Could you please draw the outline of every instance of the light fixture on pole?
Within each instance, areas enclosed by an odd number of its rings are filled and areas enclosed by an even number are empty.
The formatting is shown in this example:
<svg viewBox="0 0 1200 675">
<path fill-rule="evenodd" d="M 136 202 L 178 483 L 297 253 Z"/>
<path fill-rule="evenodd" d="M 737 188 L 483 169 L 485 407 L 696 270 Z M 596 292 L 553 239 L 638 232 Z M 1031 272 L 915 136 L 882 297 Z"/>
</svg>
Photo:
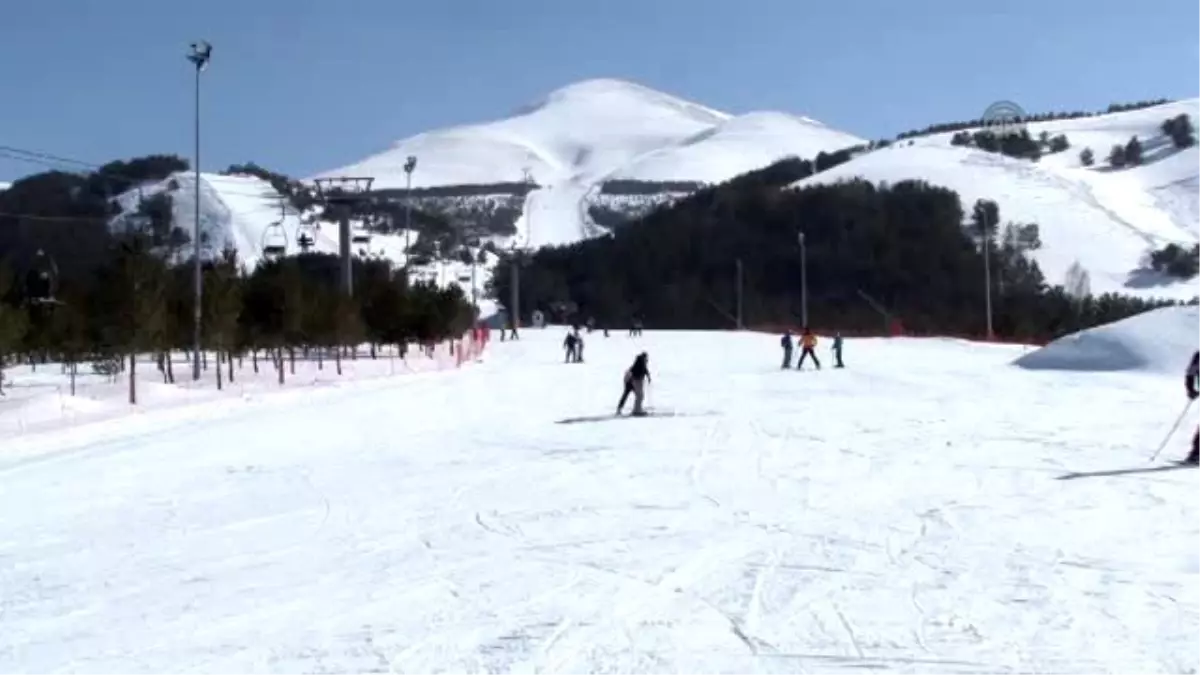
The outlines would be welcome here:
<svg viewBox="0 0 1200 675">
<path fill-rule="evenodd" d="M 187 59 L 195 65 L 194 128 L 194 211 L 193 255 L 194 311 L 193 380 L 199 380 L 201 369 L 201 343 L 203 287 L 201 257 L 200 156 L 201 121 L 200 114 L 200 75 L 211 59 L 212 46 L 206 41 L 192 42 Z"/>
<path fill-rule="evenodd" d="M 410 155 L 407 158 L 403 167 L 406 177 L 405 210 L 405 261 L 404 265 L 406 272 L 406 277 L 409 266 L 410 248 L 411 218 L 411 190 L 412 174 L 417 165 L 417 157 Z"/>
<path fill-rule="evenodd" d="M 801 310 L 802 328 L 808 328 L 808 306 L 807 289 L 806 256 L 805 233 L 802 231 L 798 233 L 798 242 L 800 246 L 801 256 L 801 299 L 802 305 Z"/>
</svg>

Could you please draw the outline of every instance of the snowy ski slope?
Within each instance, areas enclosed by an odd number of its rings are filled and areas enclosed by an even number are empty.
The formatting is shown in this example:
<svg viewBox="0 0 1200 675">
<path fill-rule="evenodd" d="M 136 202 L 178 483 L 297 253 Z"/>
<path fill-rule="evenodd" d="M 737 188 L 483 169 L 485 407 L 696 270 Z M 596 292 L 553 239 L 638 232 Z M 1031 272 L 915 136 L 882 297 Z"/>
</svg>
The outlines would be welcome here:
<svg viewBox="0 0 1200 675">
<path fill-rule="evenodd" d="M 402 168 L 408 156 L 418 156 L 418 165 L 411 178 L 414 187 L 520 181 L 526 168 L 540 188 L 531 192 L 525 213 L 535 213 L 532 231 L 525 216 L 517 222 L 518 240 L 524 245 L 538 246 L 570 243 L 586 237 L 589 224 L 583 198 L 604 180 L 614 178 L 666 181 L 718 182 L 790 155 L 815 156 L 819 150 L 832 151 L 865 141 L 807 118 L 772 112 L 735 116 L 633 83 L 614 79 L 595 79 L 564 86 L 503 120 L 426 132 L 395 143 L 392 148 L 355 163 L 319 175 L 374 175 L 377 187 L 404 187 L 406 178 Z"/>
<path fill-rule="evenodd" d="M 933 339 L 849 340 L 845 370 L 780 372 L 773 335 L 676 332 L 587 337 L 584 365 L 562 364 L 561 329 L 525 330 L 519 342 L 493 343 L 484 363 L 454 373 L 400 378 L 191 419 L 142 417 L 137 426 L 97 443 L 78 430 L 0 439 L 0 671 L 147 672 L 832 672 L 1195 672 L 1200 602 L 1196 473 L 1188 470 L 1059 481 L 1061 473 L 1143 466 L 1183 402 L 1177 374 L 1031 371 L 1009 364 L 1027 348 Z M 624 366 L 643 348 L 651 354 L 650 406 L 688 416 L 556 425 L 562 418 L 611 412 Z M 1187 434 L 1180 433 L 1163 456 L 1183 456 Z"/>
<path fill-rule="evenodd" d="M 978 197 L 997 200 L 1003 221 L 1039 223 L 1043 247 L 1033 253 L 1050 284 L 1063 283 L 1068 268 L 1077 260 L 1089 273 L 1093 294 L 1112 291 L 1145 296 L 1187 299 L 1200 295 L 1198 281 L 1180 282 L 1142 271 L 1148 252 L 1174 242 L 1190 247 L 1200 239 L 1200 148 L 1174 149 L 1159 128 L 1165 119 L 1183 113 L 1200 120 L 1200 99 L 1191 99 L 1141 110 L 1027 125 L 1032 135 L 1065 133 L 1072 146 L 1065 152 L 1045 156 L 1036 163 L 949 144 L 952 134 L 940 134 L 903 141 L 858 157 L 838 167 L 798 182 L 798 186 L 829 183 L 858 176 L 874 182 L 920 179 L 958 191 L 967 212 Z M 1112 145 L 1125 143 L 1136 134 L 1144 146 L 1144 165 L 1112 171 L 1105 160 Z M 1095 167 L 1081 166 L 1079 152 L 1089 146 L 1097 157 Z"/>
<path fill-rule="evenodd" d="M 288 254 L 299 254 L 298 240 L 301 230 L 301 215 L 291 208 L 281 211 L 281 197 L 271 184 L 255 176 L 201 173 L 201 228 L 208 241 L 207 252 L 218 252 L 227 245 L 234 246 L 247 269 L 252 269 L 263 258 L 263 248 L 270 243 L 283 243 Z M 162 181 L 146 185 L 117 197 L 125 213 L 133 213 L 139 200 L 178 186 L 172 190 L 175 222 L 189 232 L 194 229 L 194 173 L 178 173 Z M 471 267 L 455 260 L 422 268 L 413 267 L 413 278 L 444 285 L 460 285 L 470 298 L 471 287 Z M 352 244 L 352 250 L 361 255 L 386 257 L 399 265 L 405 261 L 405 244 L 403 230 L 390 234 L 372 234 L 368 245 Z M 338 229 L 334 223 L 321 222 L 313 233 L 315 241 L 313 252 L 337 254 L 338 250 Z M 475 271 L 475 285 L 480 295 L 492 272 L 490 265 L 479 265 Z M 409 238 L 413 244 L 420 238 L 414 231 Z"/>
</svg>

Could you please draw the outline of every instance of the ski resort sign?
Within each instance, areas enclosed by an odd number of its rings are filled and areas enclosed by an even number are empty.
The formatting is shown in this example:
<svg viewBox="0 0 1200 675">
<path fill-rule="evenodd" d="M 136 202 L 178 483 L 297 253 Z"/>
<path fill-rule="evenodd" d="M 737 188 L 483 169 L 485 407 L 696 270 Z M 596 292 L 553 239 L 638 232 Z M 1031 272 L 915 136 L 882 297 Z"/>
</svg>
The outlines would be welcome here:
<svg viewBox="0 0 1200 675">
<path fill-rule="evenodd" d="M 1025 124 L 1026 112 L 1016 103 L 1006 100 L 1001 100 L 989 105 L 982 115 L 983 129 L 991 132 L 999 139 L 1010 135 L 1019 134 L 1025 130 Z"/>
</svg>

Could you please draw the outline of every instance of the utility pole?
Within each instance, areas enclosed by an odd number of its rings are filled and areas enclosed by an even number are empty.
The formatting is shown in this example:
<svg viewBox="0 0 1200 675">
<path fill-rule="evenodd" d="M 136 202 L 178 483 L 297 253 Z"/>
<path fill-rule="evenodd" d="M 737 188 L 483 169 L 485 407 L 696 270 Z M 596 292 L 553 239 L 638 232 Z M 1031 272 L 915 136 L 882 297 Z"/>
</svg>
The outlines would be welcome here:
<svg viewBox="0 0 1200 675">
<path fill-rule="evenodd" d="M 994 339 L 993 327 L 992 296 L 991 289 L 992 287 L 990 275 L 990 240 L 989 215 L 988 210 L 985 205 L 982 221 L 984 227 L 983 238 L 983 248 L 985 283 L 986 335 L 989 342 Z"/>
<path fill-rule="evenodd" d="M 510 320 L 513 339 L 518 337 L 518 329 L 520 314 L 520 261 L 521 251 L 514 245 L 512 250 L 511 271 L 511 295 Z"/>
<path fill-rule="evenodd" d="M 808 327 L 808 302 L 807 289 L 806 256 L 805 233 L 802 231 L 798 233 L 798 240 L 801 252 L 801 296 L 802 306 L 801 311 L 802 325 L 803 329 Z"/>
<path fill-rule="evenodd" d="M 744 326 L 743 319 L 743 264 L 740 257 L 736 261 L 736 322 L 738 331 L 743 330 Z"/>
<path fill-rule="evenodd" d="M 194 290 L 194 313 L 193 380 L 199 381 L 201 373 L 201 346 L 203 285 L 201 259 L 201 215 L 200 196 L 201 192 L 200 153 L 201 123 L 200 111 L 201 73 L 210 61 L 212 49 L 211 45 L 204 41 L 190 43 L 191 50 L 187 57 L 195 66 L 194 125 L 194 242 L 193 278 Z"/>
<path fill-rule="evenodd" d="M 525 248 L 532 249 L 533 245 L 532 237 L 533 233 L 533 218 L 532 209 L 528 209 L 525 215 L 526 223 L 526 235 Z M 529 196 L 532 192 L 534 183 L 530 169 L 527 167 L 522 169 L 523 173 L 523 182 L 528 188 L 526 195 L 526 206 L 529 207 Z"/>
<path fill-rule="evenodd" d="M 404 266 L 406 282 L 408 282 L 410 251 L 411 221 L 411 202 L 412 174 L 417 165 L 417 156 L 408 156 L 403 167 L 406 175 L 405 214 L 405 259 Z"/>
<path fill-rule="evenodd" d="M 316 190 L 320 199 L 337 214 L 339 229 L 339 255 L 341 266 L 342 289 L 348 298 L 353 296 L 353 258 L 351 248 L 351 231 L 350 220 L 352 204 L 369 198 L 373 177 L 325 177 L 314 179 Z"/>
</svg>

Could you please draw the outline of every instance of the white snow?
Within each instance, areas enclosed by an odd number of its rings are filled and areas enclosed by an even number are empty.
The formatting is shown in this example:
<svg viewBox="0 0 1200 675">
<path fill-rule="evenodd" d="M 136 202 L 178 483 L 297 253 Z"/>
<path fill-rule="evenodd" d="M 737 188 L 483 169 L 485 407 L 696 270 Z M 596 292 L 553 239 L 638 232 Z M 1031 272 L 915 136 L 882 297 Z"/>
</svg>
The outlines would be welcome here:
<svg viewBox="0 0 1200 675">
<path fill-rule="evenodd" d="M 1016 360 L 1015 365 L 1031 369 L 1099 371 L 1118 370 L 1141 371 L 1182 377 L 1188 361 L 1200 345 L 1200 307 L 1192 305 L 1160 308 L 1116 322 L 1084 330 L 1061 338 Z"/>
<path fill-rule="evenodd" d="M 517 226 L 521 245 L 539 246 L 571 243 L 590 236 L 592 226 L 584 197 L 606 179 L 618 178 L 660 181 L 719 182 L 793 154 L 811 158 L 821 151 L 834 151 L 864 141 L 805 117 L 763 111 L 735 117 L 634 83 L 612 79 L 596 79 L 569 85 L 501 120 L 427 132 L 396 142 L 391 149 L 318 176 L 374 176 L 376 188 L 402 188 L 408 179 L 402 168 L 410 155 L 419 159 L 412 177 L 412 187 L 520 182 L 526 168 L 539 187 L 530 196 L 534 222 L 531 238 L 523 220 Z"/>
<path fill-rule="evenodd" d="M 733 176 L 762 168 L 789 156 L 812 160 L 822 151 L 829 152 L 866 143 L 864 139 L 828 127 L 811 119 L 778 112 L 756 112 L 736 117 L 675 145 L 649 153 L 614 172 L 610 178 L 668 181 L 685 179 L 711 183 L 721 182 Z"/>
<path fill-rule="evenodd" d="M 1194 639 L 1200 627 L 1195 472 L 1185 471 L 1056 481 L 1060 472 L 1143 466 L 1181 404 L 1177 377 L 1111 372 L 1035 372 L 1008 365 L 1025 348 L 947 340 L 847 340 L 845 370 L 780 372 L 774 335 L 650 331 L 642 338 L 587 336 L 584 365 L 562 365 L 561 329 L 523 330 L 520 342 L 492 343 L 483 363 L 454 372 L 328 389 L 320 396 L 169 420 L 146 411 L 141 424 L 89 440 L 84 427 L 0 439 L 0 671 L 142 672 L 808 672 L 1194 672 L 1200 665 Z M 560 425 L 556 419 L 611 412 L 624 366 L 643 348 L 651 354 L 650 406 L 694 416 Z M 1163 454 L 1186 453 L 1185 432 Z"/>
<path fill-rule="evenodd" d="M 1183 281 L 1168 279 L 1145 271 L 1148 253 L 1171 242 L 1190 247 L 1199 241 L 1200 147 L 1175 150 L 1159 128 L 1164 120 L 1183 113 L 1200 120 L 1200 99 L 1190 99 L 1141 110 L 1026 125 L 1035 137 L 1044 130 L 1053 136 L 1064 132 L 1072 146 L 1064 152 L 1047 155 L 1036 163 L 949 144 L 952 134 L 940 134 L 901 141 L 804 180 L 795 185 L 824 184 L 858 176 L 874 182 L 922 179 L 958 192 L 968 215 L 977 198 L 995 199 L 1003 222 L 1038 222 L 1044 247 L 1033 253 L 1050 285 L 1063 283 L 1068 269 L 1077 261 L 1090 275 L 1092 293 L 1117 292 L 1141 296 L 1187 299 L 1200 295 L 1198 280 Z M 1135 134 L 1144 146 L 1144 165 L 1113 171 L 1105 160 L 1112 145 L 1126 143 Z M 1097 164 L 1089 169 L 1080 165 L 1078 156 L 1083 147 L 1092 147 Z"/>
<path fill-rule="evenodd" d="M 337 224 L 316 221 L 316 228 L 302 227 L 302 216 L 290 207 L 281 211 L 281 196 L 270 183 L 255 176 L 211 174 L 201 172 L 201 226 L 209 243 L 205 245 L 205 256 L 217 253 L 226 246 L 234 246 L 246 269 L 253 269 L 264 256 L 264 247 L 273 244 L 283 245 L 288 255 L 299 253 L 298 239 L 303 232 L 314 237 L 312 252 L 337 254 L 339 240 Z M 116 198 L 126 215 L 136 210 L 139 199 L 169 190 L 173 197 L 174 221 L 191 236 L 195 226 L 195 179 L 193 173 L 178 173 L 166 179 L 132 190 Z M 434 282 L 442 286 L 459 285 L 470 298 L 474 273 L 474 286 L 480 296 L 489 278 L 496 256 L 491 256 L 490 264 L 477 266 L 473 273 L 470 266 L 457 261 L 445 261 L 424 267 L 412 266 L 413 279 Z M 390 234 L 371 233 L 369 244 L 352 244 L 352 251 L 359 256 L 387 258 L 398 266 L 405 262 L 405 239 L 403 230 Z M 361 230 L 360 223 L 352 222 L 352 234 Z M 420 237 L 414 232 L 408 242 L 414 245 Z"/>
<path fill-rule="evenodd" d="M 0 191 L 4 191 L 11 187 L 11 183 L 9 182 L 0 181 Z"/>
</svg>

